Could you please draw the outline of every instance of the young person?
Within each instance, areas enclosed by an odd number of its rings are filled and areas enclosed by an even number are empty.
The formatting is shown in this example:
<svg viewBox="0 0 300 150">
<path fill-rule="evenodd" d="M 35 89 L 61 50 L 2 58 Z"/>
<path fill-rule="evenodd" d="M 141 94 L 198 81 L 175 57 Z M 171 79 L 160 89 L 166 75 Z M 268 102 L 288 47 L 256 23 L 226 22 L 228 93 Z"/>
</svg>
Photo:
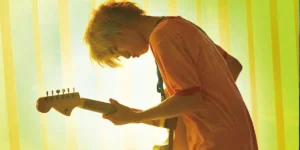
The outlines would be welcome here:
<svg viewBox="0 0 300 150">
<path fill-rule="evenodd" d="M 147 52 L 149 45 L 160 71 L 166 87 L 167 99 L 161 103 L 147 110 L 136 110 L 121 104 L 117 100 L 110 99 L 110 102 L 117 108 L 117 112 L 113 114 L 104 114 L 103 118 L 108 119 L 116 125 L 121 125 L 131 123 L 138 123 L 159 124 L 158 121 L 167 118 L 178 117 L 177 127 L 175 131 L 174 146 L 174 150 L 258 150 L 254 128 L 246 106 L 235 82 L 242 69 L 242 67 L 238 60 L 228 54 L 219 46 L 213 43 L 210 39 L 201 29 L 179 16 L 165 17 L 147 16 L 144 11 L 131 2 L 108 2 L 101 5 L 93 12 L 93 16 L 88 23 L 84 37 L 84 40 L 89 48 L 91 59 L 98 63 L 101 67 L 108 66 L 114 68 L 121 67 L 118 57 L 131 58 L 139 57 Z"/>
</svg>

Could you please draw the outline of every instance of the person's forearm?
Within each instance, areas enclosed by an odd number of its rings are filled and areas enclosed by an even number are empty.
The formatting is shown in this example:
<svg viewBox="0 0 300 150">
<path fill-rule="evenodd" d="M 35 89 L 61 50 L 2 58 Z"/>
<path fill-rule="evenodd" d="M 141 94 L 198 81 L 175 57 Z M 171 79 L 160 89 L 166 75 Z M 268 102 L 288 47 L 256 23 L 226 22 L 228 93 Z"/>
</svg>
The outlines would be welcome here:
<svg viewBox="0 0 300 150">
<path fill-rule="evenodd" d="M 144 121 L 139 123 L 141 123 L 153 126 L 155 126 L 159 127 L 160 123 L 160 120 L 148 120 Z M 139 113 L 143 111 L 144 110 L 134 109 L 136 108 L 131 108 L 131 110 L 133 110 L 135 112 Z"/>
<path fill-rule="evenodd" d="M 145 120 L 147 121 L 140 122 L 140 123 L 149 125 L 159 127 L 160 125 L 160 121 L 162 120 Z"/>
<path fill-rule="evenodd" d="M 150 120 L 154 120 L 170 118 L 179 116 L 185 113 L 196 111 L 201 109 L 204 108 L 204 105 L 201 93 L 199 92 L 198 92 L 190 96 L 173 96 L 165 100 L 158 105 L 147 110 L 139 112 L 138 115 L 140 122 L 144 122 Z"/>
</svg>

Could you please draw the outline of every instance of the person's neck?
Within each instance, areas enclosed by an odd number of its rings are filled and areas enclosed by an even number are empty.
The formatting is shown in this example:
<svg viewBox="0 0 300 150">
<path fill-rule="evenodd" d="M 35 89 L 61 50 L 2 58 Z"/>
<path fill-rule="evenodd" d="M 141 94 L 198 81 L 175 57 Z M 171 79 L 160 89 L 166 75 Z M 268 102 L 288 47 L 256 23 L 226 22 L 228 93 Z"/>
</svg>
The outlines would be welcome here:
<svg viewBox="0 0 300 150">
<path fill-rule="evenodd" d="M 150 36 L 156 25 L 158 20 L 162 18 L 162 17 L 145 16 L 141 16 L 140 20 L 139 21 L 136 26 L 136 29 L 147 42 L 149 43 L 149 40 Z"/>
</svg>

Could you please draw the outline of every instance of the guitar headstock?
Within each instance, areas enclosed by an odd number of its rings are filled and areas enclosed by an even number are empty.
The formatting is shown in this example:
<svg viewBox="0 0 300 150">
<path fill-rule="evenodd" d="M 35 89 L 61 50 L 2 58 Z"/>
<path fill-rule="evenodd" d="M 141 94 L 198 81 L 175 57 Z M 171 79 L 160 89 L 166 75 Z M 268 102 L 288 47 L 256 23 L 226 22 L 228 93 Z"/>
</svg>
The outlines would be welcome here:
<svg viewBox="0 0 300 150">
<path fill-rule="evenodd" d="M 66 94 L 65 88 L 64 90 L 63 88 L 62 91 L 58 90 L 56 90 L 56 96 L 52 90 L 52 95 L 49 96 L 48 90 L 45 97 L 41 97 L 37 100 L 36 105 L 37 110 L 42 113 L 46 113 L 49 112 L 50 109 L 53 108 L 59 112 L 67 116 L 70 116 L 73 109 L 78 106 L 82 106 L 84 104 L 84 100 L 80 98 L 80 94 L 77 92 L 75 92 L 75 88 L 73 88 L 73 92 L 70 93 L 69 87 Z M 62 92 L 62 94 L 59 93 Z"/>
</svg>

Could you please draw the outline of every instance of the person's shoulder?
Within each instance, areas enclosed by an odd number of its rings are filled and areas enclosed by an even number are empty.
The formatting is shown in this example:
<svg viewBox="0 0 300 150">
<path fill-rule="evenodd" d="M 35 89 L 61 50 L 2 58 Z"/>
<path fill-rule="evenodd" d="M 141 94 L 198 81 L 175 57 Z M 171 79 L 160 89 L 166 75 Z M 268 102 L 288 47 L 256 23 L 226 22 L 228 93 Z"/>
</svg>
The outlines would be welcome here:
<svg viewBox="0 0 300 150">
<path fill-rule="evenodd" d="M 183 31 L 185 27 L 184 23 L 184 19 L 179 16 L 175 16 L 177 17 L 168 17 L 157 25 L 152 32 L 150 36 L 150 43 L 152 46 L 156 46 L 160 44 L 162 42 L 168 39 L 169 38 L 171 38 L 180 33 L 183 32 Z"/>
</svg>

